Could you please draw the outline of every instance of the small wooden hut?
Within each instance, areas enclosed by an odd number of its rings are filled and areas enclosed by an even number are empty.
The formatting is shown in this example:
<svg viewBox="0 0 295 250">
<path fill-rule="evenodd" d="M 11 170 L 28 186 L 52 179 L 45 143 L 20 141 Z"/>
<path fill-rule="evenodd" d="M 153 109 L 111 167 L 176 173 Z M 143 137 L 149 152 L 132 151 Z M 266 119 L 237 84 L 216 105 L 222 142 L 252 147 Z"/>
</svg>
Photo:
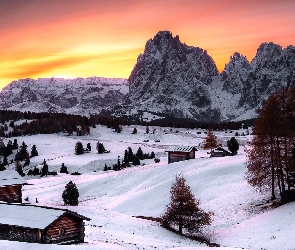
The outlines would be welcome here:
<svg viewBox="0 0 295 250">
<path fill-rule="evenodd" d="M 196 147 L 192 146 L 176 146 L 168 149 L 166 152 L 168 152 L 168 164 L 170 163 L 182 161 L 192 159 L 196 158 L 195 157 L 195 151 L 197 151 Z"/>
<path fill-rule="evenodd" d="M 6 240 L 46 244 L 50 243 L 67 244 L 84 242 L 84 220 L 90 220 L 90 219 L 69 210 L 21 204 L 10 204 L 0 203 L 0 240 Z"/>
<path fill-rule="evenodd" d="M 5 171 L 0 171 L 0 201 L 11 203 L 21 203 L 22 201 L 22 186 L 27 183 L 25 179 L 17 172 L 13 170 L 3 170 Z"/>
</svg>

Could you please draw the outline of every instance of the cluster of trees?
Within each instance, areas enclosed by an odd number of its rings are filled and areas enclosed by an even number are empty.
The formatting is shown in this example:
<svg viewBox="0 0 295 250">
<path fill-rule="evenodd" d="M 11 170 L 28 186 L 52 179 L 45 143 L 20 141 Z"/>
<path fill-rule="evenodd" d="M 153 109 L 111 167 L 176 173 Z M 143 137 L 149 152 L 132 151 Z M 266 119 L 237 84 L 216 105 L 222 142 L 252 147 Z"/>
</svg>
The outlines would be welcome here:
<svg viewBox="0 0 295 250">
<path fill-rule="evenodd" d="M 0 126 L 0 136 L 8 138 L 12 137 L 35 134 L 49 134 L 62 132 L 66 132 L 71 135 L 72 135 L 75 131 L 77 135 L 81 135 L 90 134 L 90 127 L 95 127 L 96 122 L 95 119 L 84 116 L 68 114 L 58 113 L 51 113 L 45 112 L 41 113 L 29 112 L 31 111 L 25 112 L 0 110 L 0 114 L 2 126 Z M 23 124 L 15 125 L 15 121 L 19 120 L 26 120 Z M 12 129 L 9 131 L 7 124 L 10 121 L 9 125 Z M 28 122 L 27 123 L 27 119 L 32 121 Z"/>
<path fill-rule="evenodd" d="M 75 154 L 78 155 L 84 154 L 86 152 L 90 152 L 92 148 L 91 147 L 90 143 L 87 143 L 87 144 L 86 148 L 84 148 L 82 143 L 79 140 L 75 145 Z M 103 144 L 98 141 L 96 147 L 97 152 L 100 154 L 105 153 L 106 153 L 110 152 L 106 150 Z"/>
<path fill-rule="evenodd" d="M 182 128 L 188 128 L 192 129 L 196 128 L 207 129 L 220 130 L 218 131 L 225 130 L 237 130 L 243 127 L 244 128 L 249 128 L 247 127 L 253 125 L 253 120 L 236 122 L 215 123 L 209 123 L 199 122 L 195 120 L 190 119 L 166 118 L 162 118 L 164 119 L 154 120 L 149 122 L 150 127 L 151 126 L 169 127 Z M 146 123 L 141 124 L 146 126 Z"/>
<path fill-rule="evenodd" d="M 133 165 L 140 165 L 140 160 L 148 159 L 152 159 L 155 158 L 155 153 L 153 151 L 150 153 L 144 153 L 141 148 L 140 146 L 135 154 L 134 154 L 130 146 L 124 151 L 124 155 L 123 162 L 126 163 L 132 162 Z"/>
<path fill-rule="evenodd" d="M 205 150 L 209 150 L 210 149 L 212 154 L 213 149 L 217 148 L 220 145 L 217 139 L 217 136 L 214 134 L 212 129 L 209 129 L 206 136 L 203 147 Z M 227 146 L 232 155 L 236 155 L 239 149 L 239 144 L 235 137 L 231 137 L 227 142 Z"/>
<path fill-rule="evenodd" d="M 123 156 L 122 161 L 121 163 L 120 156 L 118 156 L 117 163 L 115 164 L 111 167 L 108 167 L 105 163 L 104 171 L 111 170 L 119 171 L 127 167 L 131 167 L 131 164 L 135 166 L 142 164 L 140 162 L 140 161 L 146 159 L 154 159 L 156 163 L 160 162 L 161 161 L 157 158 L 155 158 L 155 154 L 153 151 L 150 153 L 144 153 L 141 148 L 140 146 L 135 154 L 134 154 L 132 149 L 133 148 L 129 147 L 124 151 L 124 158 Z"/>
<path fill-rule="evenodd" d="M 252 141 L 249 144 L 246 150 L 247 162 L 246 161 L 247 171 L 246 176 L 248 183 L 262 191 L 270 191 L 272 200 L 276 198 L 276 190 L 278 190 L 283 201 L 287 194 L 288 194 L 286 186 L 288 185 L 288 190 L 294 185 L 295 169 L 295 87 L 292 87 L 289 91 L 282 89 L 271 95 L 263 105 L 259 113 L 259 117 L 255 120 L 255 124 L 253 132 L 254 136 Z"/>
</svg>

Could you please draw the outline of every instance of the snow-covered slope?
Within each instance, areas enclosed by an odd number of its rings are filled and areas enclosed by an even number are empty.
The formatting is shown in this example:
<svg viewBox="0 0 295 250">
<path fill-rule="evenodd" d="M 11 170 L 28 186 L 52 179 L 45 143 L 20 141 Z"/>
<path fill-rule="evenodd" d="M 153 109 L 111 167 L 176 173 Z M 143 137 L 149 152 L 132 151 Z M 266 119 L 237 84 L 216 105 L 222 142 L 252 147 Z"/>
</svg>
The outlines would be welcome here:
<svg viewBox="0 0 295 250">
<path fill-rule="evenodd" d="M 270 194 L 259 194 L 245 181 L 245 155 L 243 146 L 252 136 L 236 136 L 240 146 L 237 156 L 220 158 L 209 158 L 207 152 L 200 148 L 206 135 L 203 130 L 174 129 L 154 127 L 161 142 L 156 142 L 150 137 L 148 142 L 143 142 L 146 138 L 144 126 L 137 126 L 138 134 L 131 134 L 134 126 L 124 126 L 122 132 L 118 134 L 103 126 L 99 126 L 91 130 L 91 135 L 81 137 L 60 135 L 36 135 L 18 138 L 19 142 L 24 140 L 30 149 L 34 143 L 39 153 L 38 157 L 31 158 L 31 163 L 29 167 L 25 167 L 25 172 L 34 166 L 39 167 L 45 158 L 51 171 L 58 170 L 63 162 L 68 168 L 69 172 L 80 171 L 83 175 L 77 176 L 62 174 L 52 177 L 26 177 L 29 185 L 24 186 L 23 198 L 29 197 L 29 202 L 35 204 L 35 199 L 38 198 L 38 205 L 44 205 L 64 208 L 61 195 L 66 184 L 71 180 L 77 185 L 80 194 L 78 206 L 66 207 L 92 219 L 86 225 L 86 243 L 81 245 L 66 246 L 44 245 L 41 249 L 63 249 L 67 250 L 98 249 L 193 249 L 204 250 L 206 245 L 179 236 L 160 227 L 157 222 L 140 219 L 133 216 L 144 216 L 159 217 L 164 211 L 170 199 L 170 189 L 176 175 L 182 173 L 196 198 L 200 199 L 201 208 L 214 213 L 212 225 L 204 227 L 204 232 L 211 241 L 219 244 L 226 249 L 236 248 L 256 250 L 260 249 L 273 250 L 286 250 L 293 249 L 295 242 L 293 235 L 295 224 L 293 219 L 295 204 L 292 203 L 272 210 L 268 199 Z M 117 161 L 119 155 L 122 159 L 125 149 L 130 146 L 135 153 L 139 146 L 146 152 L 154 151 L 161 161 L 157 164 L 150 160 L 145 160 L 141 162 L 144 166 L 131 167 L 118 172 L 102 170 L 105 163 L 109 166 Z M 167 164 L 167 154 L 164 150 L 173 145 L 197 146 L 198 150 L 196 154 L 196 159 L 175 163 Z M 79 140 L 85 145 L 89 142 L 94 149 L 98 139 L 111 153 L 98 155 L 94 150 L 90 153 L 82 155 L 74 155 L 75 143 Z M 25 243 L 0 241 L 0 249 L 40 249 L 41 245 Z M 220 143 L 224 145 L 233 133 L 215 132 Z M 15 165 L 11 164 L 8 168 L 13 169 Z M 9 139 L 4 139 L 5 144 Z"/>
<path fill-rule="evenodd" d="M 4 109 L 25 111 L 46 112 L 59 112 L 90 115 L 88 114 L 98 113 L 103 109 L 110 110 L 115 106 L 125 101 L 125 97 L 129 90 L 128 84 L 126 79 L 111 79 L 95 77 L 91 77 L 87 78 L 77 78 L 73 79 L 53 78 L 40 78 L 36 80 L 32 79 L 22 79 L 11 83 L 0 92 L 0 108 Z"/>
</svg>

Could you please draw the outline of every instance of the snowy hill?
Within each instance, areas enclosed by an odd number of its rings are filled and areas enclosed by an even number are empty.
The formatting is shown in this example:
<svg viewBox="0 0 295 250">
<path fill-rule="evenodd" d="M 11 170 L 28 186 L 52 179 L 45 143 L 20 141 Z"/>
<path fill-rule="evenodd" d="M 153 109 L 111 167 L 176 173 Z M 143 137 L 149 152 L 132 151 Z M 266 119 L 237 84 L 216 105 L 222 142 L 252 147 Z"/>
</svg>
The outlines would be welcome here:
<svg viewBox="0 0 295 250">
<path fill-rule="evenodd" d="M 175 129 L 154 127 L 160 142 L 154 142 L 152 134 L 146 143 L 145 127 L 137 126 L 138 134 L 131 134 L 134 126 L 124 126 L 122 132 L 118 134 L 103 126 L 91 129 L 91 135 L 80 137 L 62 134 L 46 135 L 36 135 L 17 138 L 19 142 L 25 141 L 29 149 L 35 144 L 40 155 L 31 159 L 30 166 L 25 167 L 25 172 L 35 166 L 40 168 L 44 158 L 49 166 L 49 171 L 59 170 L 62 163 L 66 165 L 70 173 L 77 171 L 82 172 L 79 176 L 60 174 L 50 177 L 25 177 L 30 185 L 23 186 L 23 198 L 28 197 L 30 203 L 35 204 L 35 199 L 38 198 L 38 205 L 42 205 L 65 208 L 61 196 L 66 184 L 71 180 L 77 185 L 80 194 L 78 206 L 66 207 L 92 219 L 86 223 L 86 243 L 79 245 L 67 246 L 43 245 L 42 249 L 145 249 L 195 249 L 202 250 L 206 249 L 206 245 L 175 234 L 160 227 L 157 222 L 141 219 L 133 216 L 145 216 L 158 217 L 162 215 L 170 199 L 170 189 L 176 175 L 182 173 L 196 198 L 200 200 L 201 209 L 214 212 L 212 225 L 204 227 L 204 231 L 211 242 L 219 244 L 227 250 L 239 248 L 244 249 L 288 250 L 293 248 L 295 241 L 292 236 L 295 223 L 293 219 L 295 204 L 291 203 L 274 209 L 268 201 L 269 195 L 257 193 L 245 180 L 245 155 L 243 146 L 252 136 L 236 136 L 241 148 L 236 156 L 220 158 L 209 158 L 207 152 L 200 148 L 206 135 L 204 130 Z M 118 171 L 103 171 L 104 165 L 110 166 L 117 162 L 118 156 L 122 159 L 126 147 L 131 147 L 135 153 L 139 146 L 146 153 L 153 151 L 160 160 L 156 165 L 152 159 L 142 161 L 140 166 L 134 166 Z M 197 146 L 196 159 L 176 163 L 168 164 L 166 149 L 175 145 Z M 40 249 L 40 245 L 25 243 L 1 241 L 0 249 Z M 89 141 L 93 150 L 89 153 L 82 155 L 74 155 L 75 144 L 79 139 L 85 146 Z M 97 154 L 94 149 L 98 139 L 111 152 L 106 154 Z M 233 133 L 215 132 L 219 142 L 224 145 L 228 139 L 232 137 Z M 13 169 L 15 165 L 11 164 L 8 168 Z M 5 145 L 9 139 L 4 139 Z"/>
<path fill-rule="evenodd" d="M 11 83 L 0 92 L 0 108 L 3 109 L 24 111 L 45 112 L 60 112 L 87 115 L 101 112 L 102 109 L 110 110 L 115 106 L 124 102 L 129 89 L 126 79 L 111 79 L 95 77 L 90 77 L 88 78 L 77 78 L 73 79 L 53 78 L 40 78 L 36 80 L 32 79 L 22 79 Z"/>
</svg>

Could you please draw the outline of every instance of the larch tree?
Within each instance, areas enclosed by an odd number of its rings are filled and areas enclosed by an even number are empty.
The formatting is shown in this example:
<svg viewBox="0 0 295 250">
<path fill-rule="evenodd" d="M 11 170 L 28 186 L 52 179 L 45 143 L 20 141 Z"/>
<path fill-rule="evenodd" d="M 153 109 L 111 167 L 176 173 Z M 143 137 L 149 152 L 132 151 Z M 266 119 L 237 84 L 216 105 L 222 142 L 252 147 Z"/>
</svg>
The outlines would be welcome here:
<svg viewBox="0 0 295 250">
<path fill-rule="evenodd" d="M 246 149 L 246 155 L 247 159 L 246 164 L 247 169 L 246 178 L 248 183 L 262 191 L 271 190 L 271 199 L 275 199 L 275 191 L 277 187 L 279 189 L 281 198 L 283 197 L 286 189 L 287 175 L 288 171 L 292 166 L 291 162 L 292 156 L 292 150 L 294 147 L 294 130 L 290 124 L 290 121 L 294 121 L 294 117 L 295 105 L 294 106 L 295 88 L 288 92 L 284 89 L 281 90 L 271 95 L 264 103 L 255 122 L 253 139 L 249 143 Z"/>
<path fill-rule="evenodd" d="M 204 142 L 203 148 L 206 150 L 210 149 L 212 153 L 212 151 L 213 149 L 217 147 L 218 147 L 218 143 L 216 135 L 215 136 L 212 129 L 209 129 L 207 133 L 207 135 Z"/>
<path fill-rule="evenodd" d="M 191 191 L 191 187 L 186 184 L 186 179 L 181 175 L 176 176 L 176 182 L 172 186 L 170 191 L 171 195 L 171 199 L 170 203 L 166 208 L 165 212 L 161 218 L 161 226 L 168 228 L 177 228 L 179 233 L 183 235 L 183 229 L 186 229 L 190 233 L 199 233 L 201 229 L 204 225 L 209 225 L 211 222 L 212 213 L 208 213 L 202 210 L 199 206 L 199 200 L 195 199 Z"/>
</svg>

